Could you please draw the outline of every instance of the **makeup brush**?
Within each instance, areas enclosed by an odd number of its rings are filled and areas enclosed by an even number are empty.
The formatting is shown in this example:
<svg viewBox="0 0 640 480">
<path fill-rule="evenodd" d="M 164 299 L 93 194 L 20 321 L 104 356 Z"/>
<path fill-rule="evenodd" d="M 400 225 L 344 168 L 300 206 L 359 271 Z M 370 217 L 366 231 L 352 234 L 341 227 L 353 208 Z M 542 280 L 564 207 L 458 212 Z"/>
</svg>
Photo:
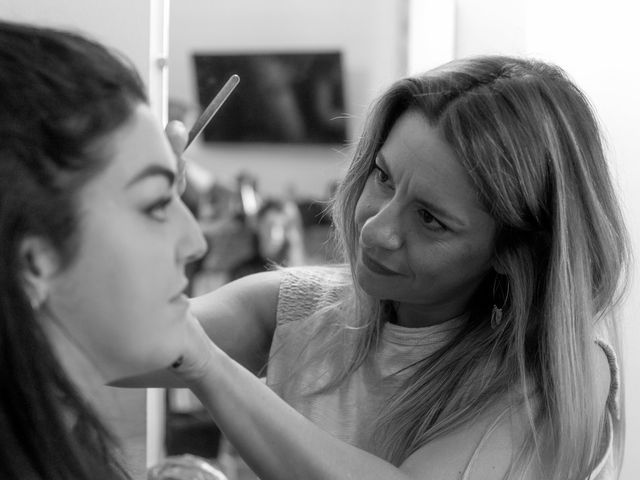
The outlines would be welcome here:
<svg viewBox="0 0 640 480">
<path fill-rule="evenodd" d="M 198 137 L 233 91 L 240 81 L 240 77 L 234 73 L 227 81 L 196 121 L 190 131 L 189 131 L 187 144 L 185 150 L 189 147 L 193 140 Z"/>
</svg>

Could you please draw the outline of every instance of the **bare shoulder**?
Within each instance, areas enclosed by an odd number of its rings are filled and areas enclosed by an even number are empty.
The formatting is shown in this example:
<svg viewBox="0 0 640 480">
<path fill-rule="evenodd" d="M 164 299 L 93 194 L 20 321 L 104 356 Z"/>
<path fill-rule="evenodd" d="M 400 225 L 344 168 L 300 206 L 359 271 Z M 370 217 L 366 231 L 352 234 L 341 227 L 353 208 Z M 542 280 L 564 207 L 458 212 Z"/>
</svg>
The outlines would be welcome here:
<svg viewBox="0 0 640 480">
<path fill-rule="evenodd" d="M 510 408 L 505 402 L 479 416 L 474 420 L 430 442 L 411 455 L 400 468 L 411 478 L 420 479 L 434 478 L 456 480 L 472 480 L 476 479 L 491 480 L 501 480 L 506 474 L 524 442 L 528 428 L 528 418 L 523 408 Z M 539 469 L 533 464 L 524 475 L 523 480 L 540 480 Z"/>
<path fill-rule="evenodd" d="M 524 407 L 509 407 L 507 402 L 503 401 L 464 425 L 428 443 L 412 454 L 400 468 L 412 479 L 428 479 L 433 478 L 457 480 L 498 480 L 503 478 L 519 453 L 529 431 L 529 419 Z M 594 343 L 595 370 L 594 375 L 598 410 L 605 412 L 612 381 L 609 357 L 598 343 Z M 539 480 L 545 477 L 539 464 L 534 459 L 522 478 L 526 480 Z"/>
</svg>

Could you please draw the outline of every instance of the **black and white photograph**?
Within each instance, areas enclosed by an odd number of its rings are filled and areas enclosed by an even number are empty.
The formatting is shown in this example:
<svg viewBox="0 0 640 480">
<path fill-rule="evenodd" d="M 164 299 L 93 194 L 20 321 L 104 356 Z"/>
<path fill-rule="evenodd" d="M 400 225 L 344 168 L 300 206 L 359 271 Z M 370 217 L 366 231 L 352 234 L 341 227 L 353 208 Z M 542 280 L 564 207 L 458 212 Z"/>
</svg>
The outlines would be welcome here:
<svg viewBox="0 0 640 480">
<path fill-rule="evenodd" d="M 0 0 L 0 480 L 636 480 L 640 478 L 640 291 L 640 79 L 638 10 L 633 1 L 617 0 Z"/>
</svg>

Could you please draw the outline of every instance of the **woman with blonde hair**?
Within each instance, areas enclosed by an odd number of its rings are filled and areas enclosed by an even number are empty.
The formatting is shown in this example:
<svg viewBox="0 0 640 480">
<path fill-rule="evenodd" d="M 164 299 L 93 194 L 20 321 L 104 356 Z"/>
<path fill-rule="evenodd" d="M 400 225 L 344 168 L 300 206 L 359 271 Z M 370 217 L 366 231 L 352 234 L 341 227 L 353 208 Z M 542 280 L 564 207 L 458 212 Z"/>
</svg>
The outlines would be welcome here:
<svg viewBox="0 0 640 480">
<path fill-rule="evenodd" d="M 348 171 L 336 194 L 332 212 L 338 243 L 344 254 L 345 266 L 284 269 L 243 278 L 191 302 L 198 320 L 172 371 L 199 396 L 229 439 L 262 479 L 561 479 L 614 478 L 620 463 L 623 413 L 620 405 L 616 307 L 622 289 L 628 254 L 623 223 L 609 174 L 599 128 L 587 99 L 560 68 L 534 60 L 489 56 L 454 61 L 419 76 L 403 79 L 391 86 L 375 104 Z M 267 388 L 249 371 L 258 372 L 266 365 Z M 146 378 L 146 384 L 168 384 L 168 380 Z"/>
</svg>

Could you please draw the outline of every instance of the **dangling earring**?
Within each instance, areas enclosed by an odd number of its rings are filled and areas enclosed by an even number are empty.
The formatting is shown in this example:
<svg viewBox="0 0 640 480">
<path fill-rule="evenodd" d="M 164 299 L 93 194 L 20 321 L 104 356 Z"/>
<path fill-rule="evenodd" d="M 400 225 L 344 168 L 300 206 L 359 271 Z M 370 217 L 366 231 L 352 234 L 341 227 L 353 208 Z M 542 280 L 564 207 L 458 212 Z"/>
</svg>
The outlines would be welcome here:
<svg viewBox="0 0 640 480">
<path fill-rule="evenodd" d="M 502 321 L 503 315 L 503 310 L 505 307 L 508 299 L 509 291 L 509 282 L 507 278 L 507 284 L 506 293 L 503 300 L 501 308 L 494 304 L 492 309 L 490 323 L 492 329 L 497 329 L 500 325 Z M 493 292 L 494 303 L 495 302 L 496 298 L 496 291 L 497 277 L 494 279 Z"/>
<path fill-rule="evenodd" d="M 29 297 L 29 302 L 32 309 L 35 312 L 39 310 L 39 302 L 34 298 L 33 297 Z"/>
<path fill-rule="evenodd" d="M 491 328 L 495 330 L 500 324 L 502 320 L 502 309 L 497 307 L 498 306 L 494 304 L 492 310 L 490 324 L 491 324 Z"/>
<path fill-rule="evenodd" d="M 26 294 L 27 298 L 32 310 L 35 312 L 37 312 L 41 309 L 43 305 L 47 300 L 47 294 L 38 292 L 32 290 L 31 292 Z"/>
</svg>

